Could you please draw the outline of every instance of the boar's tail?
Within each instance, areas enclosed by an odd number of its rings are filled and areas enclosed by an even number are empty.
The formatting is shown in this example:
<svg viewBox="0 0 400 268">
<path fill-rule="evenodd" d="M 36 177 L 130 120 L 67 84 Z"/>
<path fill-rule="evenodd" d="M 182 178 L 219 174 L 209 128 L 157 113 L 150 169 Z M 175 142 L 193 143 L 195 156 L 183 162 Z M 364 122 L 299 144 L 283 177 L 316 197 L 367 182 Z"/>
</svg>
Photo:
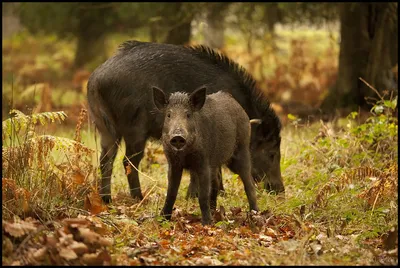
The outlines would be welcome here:
<svg viewBox="0 0 400 268">
<path fill-rule="evenodd" d="M 117 138 L 118 136 L 116 129 L 116 122 L 112 112 L 110 109 L 109 105 L 99 93 L 99 90 L 88 91 L 88 96 L 90 93 L 91 97 L 87 99 L 92 101 L 89 102 L 89 113 L 92 119 L 93 118 L 98 129 L 103 129 L 107 130 L 112 137 Z"/>
</svg>

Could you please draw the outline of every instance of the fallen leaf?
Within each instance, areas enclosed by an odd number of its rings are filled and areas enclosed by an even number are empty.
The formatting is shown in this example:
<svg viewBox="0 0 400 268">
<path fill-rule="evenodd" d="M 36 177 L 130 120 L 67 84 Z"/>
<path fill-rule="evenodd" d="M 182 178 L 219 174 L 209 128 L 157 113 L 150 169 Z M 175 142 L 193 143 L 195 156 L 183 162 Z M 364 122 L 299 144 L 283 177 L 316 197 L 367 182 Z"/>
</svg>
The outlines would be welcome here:
<svg viewBox="0 0 400 268">
<path fill-rule="evenodd" d="M 70 247 L 76 254 L 81 255 L 88 252 L 89 250 L 86 244 L 85 244 L 81 242 L 75 242 L 77 241 L 73 242 L 70 246 Z"/>
<path fill-rule="evenodd" d="M 79 169 L 77 169 L 79 168 L 75 169 L 71 176 L 72 178 L 73 183 L 76 185 L 82 185 L 85 181 L 85 177 Z"/>
<path fill-rule="evenodd" d="M 100 235 L 92 231 L 88 228 L 80 227 L 82 228 L 78 228 L 79 231 L 82 238 L 83 238 L 84 242 L 93 244 L 99 241 L 100 237 Z"/>
<path fill-rule="evenodd" d="M 37 230 L 37 228 L 33 223 L 24 221 L 20 220 L 22 221 L 17 221 L 13 223 L 3 221 L 3 224 L 4 230 L 12 236 L 15 237 L 20 237 L 24 235 Z"/>
<path fill-rule="evenodd" d="M 65 247 L 61 249 L 59 253 L 60 256 L 67 260 L 72 260 L 78 258 L 77 254 L 71 249 L 69 248 L 65 248 Z"/>
<path fill-rule="evenodd" d="M 241 207 L 231 207 L 230 209 L 232 213 L 233 216 L 235 216 L 241 213 L 242 211 Z"/>
<path fill-rule="evenodd" d="M 44 259 L 45 255 L 47 252 L 48 248 L 46 247 L 47 246 L 43 247 L 37 250 L 32 254 L 34 255 L 32 255 L 35 260 L 39 261 Z"/>
<path fill-rule="evenodd" d="M 98 255 L 99 254 L 93 253 L 87 253 L 82 256 L 82 261 L 84 264 L 91 265 L 102 265 L 102 261 L 97 259 Z"/>
<path fill-rule="evenodd" d="M 317 255 L 321 253 L 322 245 L 316 242 L 312 242 L 311 244 L 310 242 L 310 246 L 315 254 Z"/>
<path fill-rule="evenodd" d="M 98 214 L 101 212 L 106 210 L 107 208 L 104 204 L 103 206 L 102 200 L 98 192 L 91 192 L 86 196 L 84 204 L 84 208 L 94 215 Z"/>
</svg>

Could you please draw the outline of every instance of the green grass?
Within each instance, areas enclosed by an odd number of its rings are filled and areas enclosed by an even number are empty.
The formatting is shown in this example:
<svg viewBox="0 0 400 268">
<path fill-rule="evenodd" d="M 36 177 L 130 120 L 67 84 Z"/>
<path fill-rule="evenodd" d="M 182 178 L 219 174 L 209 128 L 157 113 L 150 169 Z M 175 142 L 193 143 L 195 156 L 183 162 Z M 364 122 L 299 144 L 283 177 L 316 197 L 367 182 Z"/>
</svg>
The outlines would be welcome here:
<svg viewBox="0 0 400 268">
<path fill-rule="evenodd" d="M 397 256 L 383 250 L 385 243 L 384 237 L 398 221 L 398 205 L 397 188 L 390 183 L 397 180 L 398 144 L 398 122 L 392 113 L 398 100 L 379 101 L 365 123 L 360 120 L 356 112 L 335 122 L 310 124 L 293 120 L 282 130 L 281 159 L 281 170 L 286 190 L 284 195 L 275 196 L 262 190 L 262 184 L 258 184 L 257 199 L 260 209 L 266 214 L 251 216 L 247 215 L 248 203 L 240 179 L 226 168 L 223 169 L 223 181 L 226 194 L 218 197 L 218 204 L 227 211 L 224 219 L 216 222 L 214 226 L 203 228 L 200 223 L 201 214 L 198 201 L 185 199 L 189 181 L 188 172 L 184 173 L 171 221 L 162 221 L 159 214 L 166 197 L 168 167 L 159 142 L 149 142 L 139 169 L 142 192 L 146 197 L 142 203 L 135 202 L 129 195 L 127 178 L 122 163 L 126 145 L 121 144 L 114 164 L 111 191 L 114 202 L 102 213 L 90 216 L 85 204 L 99 179 L 100 138 L 93 125 L 82 123 L 80 148 L 89 147 L 93 152 L 79 151 L 71 145 L 80 108 L 80 103 L 86 103 L 83 94 L 71 91 L 61 83 L 52 88 L 52 100 L 59 107 L 65 107 L 69 116 L 62 124 L 48 123 L 29 132 L 14 133 L 11 137 L 3 135 L 3 151 L 23 144 L 20 157 L 7 166 L 3 163 L 3 219 L 8 221 L 14 218 L 36 218 L 43 222 L 52 221 L 58 224 L 60 219 L 81 216 L 97 220 L 108 226 L 107 232 L 102 235 L 114 238 L 114 245 L 106 249 L 112 254 L 112 263 L 121 265 L 170 264 L 295 265 L 364 265 L 397 264 Z M 71 53 L 74 47 L 72 42 L 58 42 L 53 35 L 40 41 L 23 33 L 10 41 L 16 55 L 30 57 L 32 53 L 43 54 L 53 43 L 57 44 L 53 49 L 72 61 Z M 277 46 L 288 54 L 290 40 L 306 38 L 314 45 L 308 48 L 312 56 L 319 57 L 331 44 L 326 31 L 288 30 L 283 29 L 278 32 Z M 26 101 L 18 99 L 27 89 L 8 75 L 3 80 L 3 96 L 9 97 L 14 93 L 14 104 L 28 105 Z M 58 145 L 64 145 L 63 150 L 46 145 L 30 151 L 35 135 L 52 135 Z M 122 41 L 130 39 L 122 35 L 113 35 L 108 44 L 110 56 Z M 58 57 L 35 57 L 36 63 L 52 65 Z M 374 178 L 387 183 L 379 196 L 375 193 Z M 236 45 L 240 50 L 239 38 L 228 37 L 227 46 Z M 14 63 L 15 57 L 3 57 L 3 66 Z M 26 244 L 36 249 L 43 243 L 38 239 Z M 84 183 L 75 182 L 79 177 L 76 172 L 86 178 Z M 33 49 L 24 53 L 22 47 L 27 43 Z M 51 71 L 59 73 L 60 66 L 56 64 Z M 38 94 L 31 104 L 38 104 L 40 99 Z M 64 165 L 66 170 L 58 171 L 54 167 Z M 21 245 L 21 241 L 14 239 L 15 246 Z M 146 40 L 146 36 L 138 36 L 138 40 Z M 3 256 L 3 264 L 11 256 Z M 271 232 L 277 235 L 270 242 Z M 284 62 L 288 55 L 280 57 Z"/>
<path fill-rule="evenodd" d="M 320 125 L 322 123 L 287 125 L 282 132 L 281 163 L 283 180 L 286 187 L 286 194 L 276 196 L 263 191 L 260 183 L 257 192 L 257 199 L 261 210 L 266 212 L 276 222 L 260 225 L 245 218 L 248 205 L 242 184 L 239 178 L 227 169 L 223 168 L 223 179 L 226 193 L 218 198 L 218 204 L 225 208 L 227 219 L 215 223 L 213 229 L 199 229 L 201 214 L 197 200 L 186 200 L 185 196 L 189 182 L 188 172 L 184 173 L 171 222 L 161 221 L 159 214 L 165 200 L 167 185 L 167 165 L 164 156 L 160 153 L 161 145 L 155 141 L 149 142 L 147 149 L 155 162 L 146 156 L 140 164 L 142 192 L 146 194 L 145 200 L 139 204 L 130 199 L 125 172 L 121 162 L 124 156 L 124 144 L 122 143 L 115 162 L 112 183 L 113 204 L 108 207 L 108 214 L 102 216 L 103 221 L 112 222 L 118 229 L 111 229 L 115 247 L 110 248 L 115 263 L 135 264 L 137 259 L 126 259 L 126 253 L 152 243 L 167 244 L 177 250 L 159 249 L 158 254 L 167 264 L 204 261 L 181 254 L 187 246 L 200 245 L 206 247 L 194 255 L 208 256 L 216 262 L 230 264 L 315 265 L 350 264 L 367 265 L 380 263 L 371 253 L 381 248 L 382 236 L 398 223 L 397 194 L 389 186 L 387 195 L 372 206 L 360 194 L 372 187 L 370 176 L 351 172 L 361 166 L 386 172 L 390 176 L 377 178 L 388 181 L 398 174 L 392 174 L 387 168 L 397 168 L 397 122 L 390 114 L 390 107 L 377 103 L 383 106 L 385 112 L 374 114 L 366 123 L 356 124 L 353 118 L 355 114 L 343 119 L 347 124 Z M 93 128 L 81 130 L 82 144 L 96 151 L 86 160 L 98 169 L 99 145 L 100 140 Z M 65 195 L 47 199 L 48 218 L 55 217 L 54 211 L 66 205 Z M 55 136 L 73 138 L 76 130 L 58 127 L 51 134 Z M 280 237 L 271 242 L 263 241 L 265 228 L 272 228 Z M 217 240 L 230 249 L 215 256 L 205 249 L 218 246 Z M 64 152 L 51 152 L 56 163 L 61 163 L 71 156 Z M 330 180 L 334 186 L 328 189 L 320 202 L 317 197 Z M 68 205 L 83 210 L 81 201 L 68 200 Z M 202 236 L 197 232 L 211 232 L 216 232 L 218 239 L 208 235 Z M 67 210 L 70 217 L 75 217 L 80 210 Z M 242 212 L 235 216 L 229 211 L 241 208 Z M 22 218 L 11 206 L 6 208 Z M 50 186 L 43 183 L 42 190 Z M 35 188 L 29 188 L 30 192 L 35 193 Z M 326 130 L 325 136 L 319 135 Z M 385 150 L 384 156 L 379 150 Z M 91 176 L 98 177 L 96 172 Z M 353 181 L 346 181 L 348 177 Z"/>
</svg>

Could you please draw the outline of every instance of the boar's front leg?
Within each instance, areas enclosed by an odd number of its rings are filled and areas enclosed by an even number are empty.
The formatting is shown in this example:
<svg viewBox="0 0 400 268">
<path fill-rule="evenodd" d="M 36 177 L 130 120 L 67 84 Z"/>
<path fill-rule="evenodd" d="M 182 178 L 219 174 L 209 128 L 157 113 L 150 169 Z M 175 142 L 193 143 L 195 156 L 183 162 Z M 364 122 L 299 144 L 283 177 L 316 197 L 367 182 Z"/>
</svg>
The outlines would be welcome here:
<svg viewBox="0 0 400 268">
<path fill-rule="evenodd" d="M 202 223 L 203 225 L 207 225 L 211 224 L 210 200 L 211 182 L 211 172 L 209 167 L 199 167 L 195 170 L 191 170 L 191 177 L 193 176 L 197 178 L 196 180 L 197 182 L 197 186 L 199 190 L 199 203 L 202 214 Z"/>
<path fill-rule="evenodd" d="M 172 219 L 171 218 L 173 207 L 176 200 L 179 187 L 181 180 L 183 168 L 177 165 L 173 165 L 169 164 L 168 177 L 168 187 L 166 200 L 163 208 L 161 212 L 161 216 L 165 217 L 168 220 Z"/>
</svg>

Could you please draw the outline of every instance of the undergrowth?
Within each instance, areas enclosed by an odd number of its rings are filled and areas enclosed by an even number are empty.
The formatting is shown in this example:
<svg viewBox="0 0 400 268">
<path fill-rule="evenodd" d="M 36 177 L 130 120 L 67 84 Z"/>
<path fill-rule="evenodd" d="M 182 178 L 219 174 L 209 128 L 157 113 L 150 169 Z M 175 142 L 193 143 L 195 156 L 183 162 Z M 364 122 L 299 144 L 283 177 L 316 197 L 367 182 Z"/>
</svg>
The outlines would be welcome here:
<svg viewBox="0 0 400 268">
<path fill-rule="evenodd" d="M 262 185 L 258 185 L 257 197 L 261 213 L 247 214 L 248 204 L 240 178 L 224 168 L 223 175 L 225 194 L 218 197 L 218 209 L 214 215 L 215 224 L 211 227 L 202 227 L 200 223 L 201 213 L 197 200 L 185 200 L 185 194 L 189 182 L 188 173 L 184 174 L 171 221 L 163 221 L 159 214 L 166 197 L 167 181 L 167 164 L 159 143 L 149 142 L 139 169 L 144 200 L 136 204 L 130 197 L 125 174 L 134 167 L 123 167 L 124 150 L 121 145 L 114 167 L 112 182 L 113 203 L 105 208 L 97 193 L 99 145 L 93 145 L 88 148 L 84 139 L 100 141 L 81 129 L 87 113 L 82 109 L 73 138 L 40 133 L 38 126 L 64 121 L 66 115 L 62 112 L 52 112 L 27 115 L 13 109 L 11 118 L 3 121 L 2 206 L 3 221 L 13 219 L 14 223 L 3 222 L 3 231 L 12 237 L 18 234 L 17 219 L 29 219 L 21 233 L 26 236 L 31 229 L 40 234 L 36 223 L 32 223 L 32 218 L 44 223 L 79 216 L 79 220 L 64 221 L 65 229 L 56 233 L 60 243 L 69 237 L 60 249 L 50 247 L 49 240 L 31 240 L 31 250 L 43 254 L 21 262 L 28 264 L 79 264 L 83 263 L 140 265 L 147 264 L 231 264 L 238 265 L 259 264 L 282 265 L 321 264 L 396 264 L 392 234 L 397 232 L 398 210 L 398 146 L 397 97 L 389 100 L 383 99 L 376 102 L 367 120 L 362 123 L 357 111 L 336 122 L 305 124 L 291 116 L 292 124 L 284 129 L 282 135 L 281 159 L 282 174 L 286 190 L 283 195 L 273 195 L 262 190 Z M 98 231 L 114 240 L 96 242 L 103 251 L 90 253 L 90 239 L 99 239 Z M 18 243 L 18 249 L 30 247 L 26 244 L 6 238 L 7 244 Z M 16 252 L 7 264 L 22 253 Z M 82 236 L 85 245 L 79 244 Z M 95 149 L 97 156 L 91 158 Z"/>
<path fill-rule="evenodd" d="M 37 129 L 39 124 L 43 126 L 53 123 L 62 123 L 68 116 L 63 112 L 49 112 L 27 115 L 17 110 L 10 110 L 11 118 L 2 122 L 2 201 L 2 213 L 3 219 L 9 219 L 16 215 L 23 218 L 30 216 L 42 220 L 43 222 L 68 215 L 69 208 L 83 209 L 86 195 L 91 191 L 90 180 L 93 179 L 92 173 L 91 156 L 92 151 L 80 142 L 80 129 L 86 113 L 83 109 L 76 130 L 76 134 L 74 139 L 44 134 L 40 135 Z"/>
</svg>

